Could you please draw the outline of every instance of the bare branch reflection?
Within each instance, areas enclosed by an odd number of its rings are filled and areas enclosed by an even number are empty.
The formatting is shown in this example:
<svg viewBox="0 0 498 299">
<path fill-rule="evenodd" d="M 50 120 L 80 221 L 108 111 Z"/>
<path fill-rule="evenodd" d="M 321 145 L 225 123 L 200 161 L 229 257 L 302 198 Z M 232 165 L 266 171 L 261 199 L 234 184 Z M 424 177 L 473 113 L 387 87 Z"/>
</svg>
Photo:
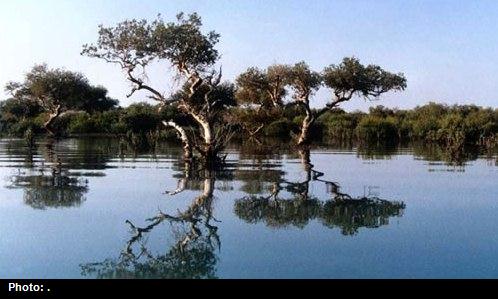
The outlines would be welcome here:
<svg viewBox="0 0 498 299">
<path fill-rule="evenodd" d="M 126 243 L 125 247 L 117 260 L 107 259 L 103 262 L 86 264 L 81 266 L 83 276 L 94 276 L 98 278 L 215 278 L 217 261 L 216 250 L 220 249 L 221 245 L 216 226 L 212 208 L 215 177 L 212 173 L 207 173 L 200 181 L 201 193 L 194 199 L 187 209 L 180 211 L 175 215 L 167 214 L 160 210 L 156 216 L 147 219 L 148 225 L 140 227 L 126 219 L 126 223 L 130 226 L 132 235 Z M 154 228 L 166 222 L 172 225 L 179 225 L 180 229 L 175 236 L 174 244 L 163 254 L 155 255 L 147 248 L 146 237 Z M 182 184 L 184 188 L 192 178 L 185 177 Z"/>
</svg>

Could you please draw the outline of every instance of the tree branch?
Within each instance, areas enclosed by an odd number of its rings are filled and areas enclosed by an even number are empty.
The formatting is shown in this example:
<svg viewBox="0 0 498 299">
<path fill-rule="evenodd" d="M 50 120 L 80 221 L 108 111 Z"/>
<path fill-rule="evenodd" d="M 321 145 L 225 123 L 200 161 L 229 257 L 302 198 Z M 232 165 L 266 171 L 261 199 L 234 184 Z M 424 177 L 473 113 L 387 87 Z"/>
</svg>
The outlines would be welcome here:
<svg viewBox="0 0 498 299">
<path fill-rule="evenodd" d="M 130 97 L 135 91 L 143 89 L 147 90 L 153 94 L 155 96 L 151 96 L 152 99 L 166 103 L 168 102 L 162 94 L 153 88 L 143 83 L 143 81 L 134 77 L 132 73 L 134 67 L 131 67 L 127 69 L 128 80 L 129 80 L 136 85 L 126 97 Z"/>
</svg>

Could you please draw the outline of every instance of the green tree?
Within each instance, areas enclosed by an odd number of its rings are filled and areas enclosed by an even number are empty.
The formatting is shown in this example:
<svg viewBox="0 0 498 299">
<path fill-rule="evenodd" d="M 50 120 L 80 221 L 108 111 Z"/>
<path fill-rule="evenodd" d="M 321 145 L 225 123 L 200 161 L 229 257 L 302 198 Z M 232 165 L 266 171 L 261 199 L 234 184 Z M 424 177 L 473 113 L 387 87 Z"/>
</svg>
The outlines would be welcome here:
<svg viewBox="0 0 498 299">
<path fill-rule="evenodd" d="M 302 121 L 301 126 L 301 131 L 297 141 L 298 145 L 308 144 L 310 140 L 310 129 L 319 115 L 315 115 L 310 106 L 310 98 L 320 87 L 322 83 L 322 78 L 320 74 L 311 70 L 305 62 L 300 62 L 292 66 L 289 77 L 289 83 L 294 92 L 293 98 L 296 103 L 304 108 L 305 112 L 305 117 Z"/>
<path fill-rule="evenodd" d="M 148 92 L 150 98 L 159 102 L 162 106 L 169 105 L 175 105 L 184 113 L 192 117 L 199 127 L 200 132 L 193 136 L 187 132 L 184 127 L 171 120 L 167 120 L 162 123 L 176 129 L 184 145 L 184 158 L 189 161 L 192 157 L 192 146 L 198 151 L 206 162 L 218 161 L 218 154 L 222 149 L 229 134 L 219 134 L 220 129 L 215 127 L 227 128 L 226 123 L 216 124 L 217 116 L 226 106 L 220 104 L 220 93 L 215 91 L 220 87 L 222 72 L 214 70 L 214 64 L 219 60 L 219 54 L 215 47 L 219 40 L 219 34 L 213 31 L 204 34 L 201 30 L 202 23 L 200 17 L 195 13 L 188 15 L 179 13 L 176 22 L 165 22 L 159 17 L 151 23 L 145 20 L 128 20 L 120 23 L 113 27 L 100 26 L 98 39 L 95 45 L 84 45 L 82 54 L 91 57 L 102 59 L 110 63 L 118 64 L 125 71 L 126 77 L 133 85 L 130 96 L 137 91 L 144 90 Z M 158 89 L 146 83 L 146 67 L 154 61 L 166 61 L 172 66 L 176 76 L 182 83 L 180 96 L 168 97 Z M 198 144 L 193 144 L 196 140 L 202 140 Z"/>
<path fill-rule="evenodd" d="M 56 135 L 53 125 L 56 120 L 66 112 L 70 110 L 76 110 L 93 109 L 96 107 L 91 105 L 103 98 L 107 101 L 112 102 L 115 106 L 115 100 L 107 100 L 106 95 L 107 91 L 101 87 L 95 87 L 91 85 L 83 74 L 60 69 L 49 69 L 45 63 L 40 65 L 36 65 L 26 74 L 23 82 L 12 82 L 8 83 L 5 89 L 18 101 L 25 104 L 27 109 L 35 103 L 48 113 L 48 118 L 44 123 L 44 127 L 50 135 Z"/>
<path fill-rule="evenodd" d="M 316 112 L 316 118 L 322 114 L 330 110 L 338 107 L 340 103 L 350 101 L 354 96 L 358 96 L 368 100 L 377 99 L 383 94 L 390 91 L 400 91 L 406 89 L 406 79 L 402 73 L 395 74 L 384 70 L 379 66 L 375 65 L 364 66 L 357 58 L 352 58 L 346 57 L 339 65 L 331 65 L 323 70 L 322 74 L 325 87 L 331 89 L 333 95 L 332 100 L 327 103 L 325 107 Z M 371 110 L 371 114 L 377 114 L 385 116 L 393 112 L 381 106 Z"/>
<path fill-rule="evenodd" d="M 265 71 L 254 67 L 249 68 L 237 77 L 236 81 L 237 87 L 237 100 L 242 104 L 251 104 L 256 105 L 260 108 L 270 109 L 274 107 L 281 107 L 283 104 L 283 100 L 287 93 L 285 88 L 287 84 L 290 69 L 289 66 L 280 64 L 276 64 L 269 66 Z"/>
</svg>

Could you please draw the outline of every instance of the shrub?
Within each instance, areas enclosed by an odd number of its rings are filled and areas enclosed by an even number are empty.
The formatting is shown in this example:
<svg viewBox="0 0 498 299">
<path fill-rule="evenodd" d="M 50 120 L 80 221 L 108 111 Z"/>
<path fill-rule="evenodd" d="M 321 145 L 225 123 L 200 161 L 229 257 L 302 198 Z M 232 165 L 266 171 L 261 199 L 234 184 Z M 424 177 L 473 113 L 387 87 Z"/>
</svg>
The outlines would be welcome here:
<svg viewBox="0 0 498 299">
<path fill-rule="evenodd" d="M 264 132 L 265 135 L 271 137 L 275 137 L 286 138 L 290 137 L 291 133 L 291 132 L 295 132 L 298 130 L 298 126 L 296 126 L 296 124 L 292 122 L 287 119 L 280 119 L 278 120 L 273 122 L 269 124 L 269 125 L 265 127 Z"/>
<path fill-rule="evenodd" d="M 127 130 L 136 133 L 145 133 L 155 129 L 158 127 L 160 120 L 155 108 L 151 105 L 146 103 L 140 103 L 131 105 L 124 110 L 120 120 L 125 126 Z"/>
<path fill-rule="evenodd" d="M 340 141 L 349 141 L 353 139 L 356 126 L 358 121 L 352 114 L 325 114 L 320 120 L 324 127 L 323 132 L 329 140 Z"/>
<path fill-rule="evenodd" d="M 89 115 L 85 113 L 80 113 L 82 114 L 78 114 L 71 117 L 68 124 L 67 131 L 72 134 L 92 133 L 96 132 L 95 127 L 95 122 L 93 118 Z"/>
<path fill-rule="evenodd" d="M 398 139 L 397 129 L 392 119 L 386 119 L 379 117 L 369 115 L 361 119 L 356 129 L 356 131 L 358 138 L 368 141 L 394 141 Z"/>
<path fill-rule="evenodd" d="M 15 123 L 11 124 L 9 131 L 12 135 L 19 137 L 24 137 L 27 131 L 31 131 L 33 133 L 39 133 L 43 131 L 44 130 L 42 126 L 38 120 L 34 119 L 26 119 Z"/>
</svg>

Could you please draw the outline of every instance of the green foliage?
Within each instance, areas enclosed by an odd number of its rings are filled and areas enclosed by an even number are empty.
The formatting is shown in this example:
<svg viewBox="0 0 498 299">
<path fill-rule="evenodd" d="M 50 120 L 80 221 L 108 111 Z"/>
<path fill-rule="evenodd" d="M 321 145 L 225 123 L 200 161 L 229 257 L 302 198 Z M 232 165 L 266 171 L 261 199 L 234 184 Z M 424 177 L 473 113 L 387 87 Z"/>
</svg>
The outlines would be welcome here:
<svg viewBox="0 0 498 299">
<path fill-rule="evenodd" d="M 384 118 L 372 115 L 369 115 L 362 118 L 358 124 L 356 131 L 357 135 L 359 139 L 372 142 L 373 141 L 386 141 L 397 140 L 398 137 L 397 130 L 393 117 Z"/>
<path fill-rule="evenodd" d="M 10 98 L 6 100 L 1 102 L 0 103 L 0 112 L 2 120 L 9 122 L 10 121 L 15 122 L 26 118 L 30 118 L 35 116 L 42 112 L 42 108 L 35 102 L 31 101 L 22 101 L 18 99 L 14 98 Z"/>
<path fill-rule="evenodd" d="M 277 64 L 273 64 L 265 70 L 261 70 L 255 67 L 251 67 L 237 77 L 236 81 L 237 89 L 236 97 L 239 104 L 253 104 L 258 105 L 262 108 L 269 109 L 273 107 L 281 107 L 283 104 L 283 100 L 287 93 L 285 88 L 288 83 L 291 69 L 288 65 Z"/>
<path fill-rule="evenodd" d="M 41 122 L 37 119 L 26 119 L 12 124 L 8 127 L 8 131 L 11 135 L 19 137 L 23 137 L 28 130 L 34 133 L 39 133 L 43 131 L 43 128 Z"/>
<path fill-rule="evenodd" d="M 324 134 L 326 139 L 330 140 L 345 141 L 349 141 L 353 140 L 358 122 L 359 115 L 355 114 L 339 113 L 329 113 L 331 112 L 325 114 L 319 119 L 324 126 Z"/>
<path fill-rule="evenodd" d="M 371 98 L 375 98 L 388 91 L 393 90 L 404 90 L 406 87 L 406 79 L 402 73 L 394 74 L 383 70 L 380 66 L 374 65 L 370 65 L 366 66 L 362 65 L 358 59 L 353 57 L 346 57 L 339 65 L 331 65 L 323 70 L 323 79 L 325 86 L 333 90 L 335 97 L 339 99 L 349 100 L 355 94 L 363 97 L 366 99 Z"/>
<path fill-rule="evenodd" d="M 160 16 L 152 23 L 145 20 L 129 20 L 119 23 L 113 27 L 99 26 L 99 37 L 96 45 L 84 45 L 82 54 L 92 57 L 102 58 L 110 62 L 118 62 L 143 66 L 156 59 L 165 59 L 169 61 L 176 67 L 182 71 L 186 69 L 193 71 L 202 71 L 216 62 L 219 56 L 217 50 L 213 47 L 219 42 L 219 34 L 213 31 L 203 34 L 200 29 L 202 25 L 200 16 L 195 13 L 188 15 L 179 12 L 176 22 L 164 22 Z"/>
<path fill-rule="evenodd" d="M 294 99 L 301 101 L 308 101 L 310 96 L 319 89 L 322 83 L 322 78 L 320 74 L 311 70 L 307 64 L 303 61 L 296 64 L 290 68 L 289 77 L 289 84 L 294 92 Z"/>
<path fill-rule="evenodd" d="M 298 126 L 294 123 L 291 121 L 287 119 L 280 119 L 271 123 L 264 129 L 264 133 L 266 136 L 273 137 L 286 138 L 290 137 L 290 133 L 294 131 L 298 130 Z"/>
<path fill-rule="evenodd" d="M 160 120 L 159 116 L 157 113 L 157 109 L 151 105 L 146 103 L 137 103 L 129 106 L 123 113 L 120 120 L 131 132 L 136 133 L 145 133 L 154 130 L 158 127 Z"/>
<path fill-rule="evenodd" d="M 69 110 L 100 111 L 111 109 L 117 105 L 117 100 L 107 98 L 107 90 L 100 86 L 96 87 L 91 85 L 83 74 L 60 69 L 50 69 L 44 64 L 36 65 L 26 74 L 24 82 L 9 82 L 5 88 L 17 101 L 17 105 L 22 106 L 17 109 L 25 115 L 32 115 L 41 109 L 53 113 L 59 109 L 59 111 Z"/>
<path fill-rule="evenodd" d="M 69 133 L 76 134 L 89 133 L 96 132 L 97 130 L 94 119 L 90 117 L 90 115 L 82 113 L 78 114 L 71 118 L 68 125 L 68 129 Z"/>
<path fill-rule="evenodd" d="M 430 103 L 410 110 L 404 110 L 390 109 L 382 106 L 372 107 L 368 114 L 360 112 L 347 113 L 341 110 L 335 110 L 322 114 L 313 125 L 310 133 L 314 140 L 323 140 L 329 142 L 347 142 L 358 141 L 388 143 L 404 141 L 424 141 L 459 148 L 464 145 L 481 144 L 491 147 L 496 143 L 498 131 L 498 124 L 497 109 L 483 108 L 472 106 L 448 106 L 434 103 Z M 265 124 L 263 131 L 265 136 L 289 136 L 299 131 L 299 127 L 304 117 L 300 111 L 300 107 L 295 106 L 280 110 L 235 109 L 231 111 L 230 116 L 237 122 Z"/>
</svg>

